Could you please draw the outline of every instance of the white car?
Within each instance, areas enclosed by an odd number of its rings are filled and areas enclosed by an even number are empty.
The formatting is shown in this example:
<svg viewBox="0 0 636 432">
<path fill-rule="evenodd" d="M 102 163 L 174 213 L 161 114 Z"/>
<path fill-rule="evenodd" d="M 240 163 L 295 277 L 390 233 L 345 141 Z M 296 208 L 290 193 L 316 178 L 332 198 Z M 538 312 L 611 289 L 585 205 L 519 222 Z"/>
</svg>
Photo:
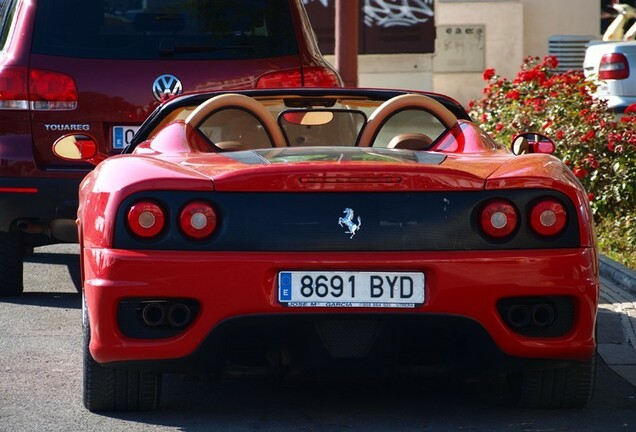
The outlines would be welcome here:
<svg viewBox="0 0 636 432">
<path fill-rule="evenodd" d="M 584 62 L 584 72 L 586 77 L 598 81 L 596 96 L 603 99 L 607 100 L 609 107 L 617 113 L 623 113 L 629 105 L 636 103 L 636 41 L 610 42 L 602 42 L 598 41 L 590 44 L 586 50 Z"/>
</svg>

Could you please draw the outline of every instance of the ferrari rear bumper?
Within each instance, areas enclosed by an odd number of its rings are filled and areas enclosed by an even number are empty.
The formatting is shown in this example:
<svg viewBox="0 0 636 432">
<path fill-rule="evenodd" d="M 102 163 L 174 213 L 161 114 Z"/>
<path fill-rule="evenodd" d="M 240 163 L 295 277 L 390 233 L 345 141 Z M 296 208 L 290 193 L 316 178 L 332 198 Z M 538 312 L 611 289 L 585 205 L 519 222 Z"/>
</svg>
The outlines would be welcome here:
<svg viewBox="0 0 636 432">
<path fill-rule="evenodd" d="M 446 325 L 431 322 L 462 322 L 456 327 L 446 327 L 442 334 L 449 340 L 468 340 L 472 331 L 463 331 L 464 324 L 485 334 L 502 354 L 519 358 L 538 359 L 587 360 L 595 353 L 594 332 L 599 291 L 597 256 L 595 249 L 568 249 L 509 251 L 334 253 L 282 253 L 129 251 L 106 249 L 87 249 L 83 251 L 85 277 L 84 291 L 91 332 L 90 353 L 100 363 L 156 362 L 183 359 L 198 351 L 232 322 L 259 319 L 262 324 L 251 329 L 270 327 L 275 334 L 294 334 L 295 328 L 312 319 L 356 323 L 373 321 L 382 326 L 389 322 L 398 330 L 389 334 L 393 337 L 408 330 L 410 341 L 418 341 L 418 330 L 429 335 Z M 412 308 L 290 307 L 278 301 L 278 272 L 294 270 L 347 271 L 423 272 L 425 276 L 425 302 Z M 129 326 L 144 326 L 143 320 L 135 321 L 135 314 L 121 318 L 131 309 L 121 306 L 152 301 L 192 305 L 192 317 L 179 331 L 153 334 L 153 327 L 141 332 L 131 331 Z M 514 315 L 511 322 L 510 305 L 526 306 L 531 313 L 538 311 L 540 318 L 545 304 L 549 304 L 558 318 L 565 317 L 556 331 L 519 331 L 513 318 L 525 319 L 523 315 Z M 230 332 L 232 338 L 249 337 L 250 325 L 245 332 Z M 479 344 L 471 343 L 471 351 L 479 350 Z M 343 327 L 337 327 L 332 331 L 341 332 Z"/>
</svg>

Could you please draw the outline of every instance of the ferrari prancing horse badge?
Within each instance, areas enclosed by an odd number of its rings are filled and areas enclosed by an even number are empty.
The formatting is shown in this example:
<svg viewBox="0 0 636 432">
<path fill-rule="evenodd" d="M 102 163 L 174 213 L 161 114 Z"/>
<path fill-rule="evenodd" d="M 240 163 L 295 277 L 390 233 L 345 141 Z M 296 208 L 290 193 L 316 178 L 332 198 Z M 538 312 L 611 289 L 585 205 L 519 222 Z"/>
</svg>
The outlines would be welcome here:
<svg viewBox="0 0 636 432">
<path fill-rule="evenodd" d="M 350 208 L 346 208 L 343 212 L 345 216 L 339 218 L 338 223 L 341 226 L 346 226 L 349 230 L 344 233 L 351 234 L 350 238 L 351 240 L 361 226 L 361 219 L 359 215 L 357 218 L 357 223 L 354 222 L 354 211 Z"/>
</svg>

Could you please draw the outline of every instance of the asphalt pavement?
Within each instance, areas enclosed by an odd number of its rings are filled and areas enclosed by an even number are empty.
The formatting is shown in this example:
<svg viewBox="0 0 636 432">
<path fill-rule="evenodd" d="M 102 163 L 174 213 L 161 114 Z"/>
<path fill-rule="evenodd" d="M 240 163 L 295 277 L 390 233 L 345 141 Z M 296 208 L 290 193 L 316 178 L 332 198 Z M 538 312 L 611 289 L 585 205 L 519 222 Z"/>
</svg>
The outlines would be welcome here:
<svg viewBox="0 0 636 432">
<path fill-rule="evenodd" d="M 602 255 L 599 261 L 602 286 L 598 317 L 598 352 L 608 366 L 636 387 L 636 272 Z"/>
</svg>

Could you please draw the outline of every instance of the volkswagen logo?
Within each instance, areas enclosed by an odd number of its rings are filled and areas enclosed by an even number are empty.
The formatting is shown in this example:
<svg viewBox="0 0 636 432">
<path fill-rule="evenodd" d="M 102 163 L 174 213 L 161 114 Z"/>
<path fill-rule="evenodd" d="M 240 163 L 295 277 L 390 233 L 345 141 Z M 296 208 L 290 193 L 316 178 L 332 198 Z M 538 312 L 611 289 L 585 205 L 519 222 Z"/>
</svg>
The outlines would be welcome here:
<svg viewBox="0 0 636 432">
<path fill-rule="evenodd" d="M 173 75 L 168 74 L 164 74 L 156 78 L 153 84 L 152 89 L 153 95 L 158 102 L 162 102 L 174 96 L 181 94 L 183 91 L 183 87 L 181 82 L 178 78 Z"/>
</svg>

